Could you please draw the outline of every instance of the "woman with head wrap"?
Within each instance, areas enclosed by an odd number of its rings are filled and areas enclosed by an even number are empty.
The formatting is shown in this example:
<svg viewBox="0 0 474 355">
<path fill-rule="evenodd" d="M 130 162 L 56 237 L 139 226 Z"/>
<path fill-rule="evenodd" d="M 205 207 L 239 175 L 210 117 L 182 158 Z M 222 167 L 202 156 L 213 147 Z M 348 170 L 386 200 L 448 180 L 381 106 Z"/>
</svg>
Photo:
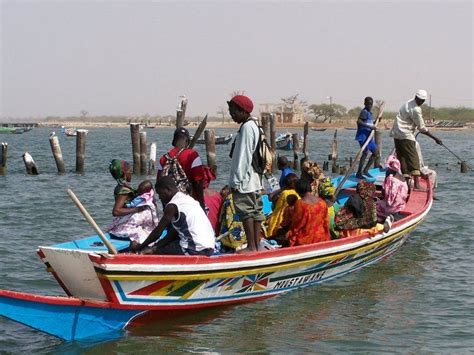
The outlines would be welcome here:
<svg viewBox="0 0 474 355">
<path fill-rule="evenodd" d="M 112 224 L 107 230 L 111 235 L 121 238 L 127 238 L 134 242 L 142 243 L 157 224 L 158 220 L 155 206 L 153 200 L 148 200 L 136 207 L 127 207 L 127 205 L 138 195 L 131 185 L 132 170 L 129 164 L 123 160 L 114 159 L 110 163 L 109 170 L 113 178 L 117 181 L 117 185 L 114 190 L 114 198 L 115 200 L 112 212 L 114 218 Z"/>
<path fill-rule="evenodd" d="M 331 239 L 339 239 L 339 232 L 335 228 L 335 221 L 334 223 L 335 214 L 341 209 L 340 205 L 334 203 L 335 199 L 334 194 L 336 190 L 331 181 L 331 177 L 327 177 L 319 182 L 318 190 L 319 196 L 325 200 L 328 206 L 329 224 L 329 228 L 331 236 Z"/>
<path fill-rule="evenodd" d="M 383 199 L 378 201 L 376 206 L 378 219 L 382 222 L 390 215 L 392 215 L 400 211 L 405 207 L 408 194 L 408 186 L 401 172 L 400 163 L 395 155 L 391 155 L 387 158 L 386 165 L 387 170 L 383 185 Z"/>
<path fill-rule="evenodd" d="M 373 228 L 377 223 L 377 218 L 375 200 L 374 200 L 376 189 L 374 184 L 361 179 L 358 183 L 356 190 L 356 194 L 350 196 L 343 208 L 336 213 L 335 220 L 335 225 L 337 230 L 351 230 L 361 228 Z"/>
<path fill-rule="evenodd" d="M 325 177 L 322 170 L 317 163 L 310 160 L 307 160 L 303 162 L 301 169 L 302 173 L 301 174 L 301 179 L 306 181 L 310 184 L 311 188 L 311 192 L 314 196 L 318 196 L 318 188 L 320 181 L 324 179 Z"/>
</svg>

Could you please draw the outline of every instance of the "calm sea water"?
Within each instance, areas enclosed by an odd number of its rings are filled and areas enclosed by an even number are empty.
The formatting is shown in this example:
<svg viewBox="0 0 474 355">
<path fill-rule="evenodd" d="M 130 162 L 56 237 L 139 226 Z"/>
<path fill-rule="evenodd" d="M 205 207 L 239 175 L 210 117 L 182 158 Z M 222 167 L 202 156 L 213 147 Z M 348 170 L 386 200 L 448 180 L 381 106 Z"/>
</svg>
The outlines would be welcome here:
<svg viewBox="0 0 474 355">
<path fill-rule="evenodd" d="M 91 344 L 66 343 L 3 318 L 0 319 L 0 353 L 66 353 L 85 352 L 89 353 L 214 352 L 250 352 L 381 353 L 474 353 L 474 280 L 473 173 L 459 174 L 460 167 L 450 153 L 426 137 L 421 137 L 421 143 L 426 163 L 437 170 L 439 178 L 436 201 L 428 217 L 412 234 L 405 246 L 393 256 L 367 268 L 326 284 L 300 289 L 272 299 L 255 303 L 197 312 L 128 332 L 121 339 Z M 91 129 L 87 135 L 85 175 L 75 175 L 75 138 L 59 137 L 68 174 L 58 175 L 47 138 L 52 129 L 38 128 L 22 135 L 0 135 L 0 142 L 9 142 L 8 172 L 0 180 L 0 288 L 51 295 L 64 294 L 36 255 L 36 246 L 54 244 L 94 233 L 65 193 L 67 188 L 73 189 L 100 226 L 110 222 L 115 183 L 108 171 L 108 162 L 115 157 L 132 161 L 129 129 Z M 472 166 L 474 162 L 473 131 L 436 132 L 449 147 Z M 311 157 L 320 163 L 329 155 L 334 129 L 323 132 L 310 132 Z M 339 162 L 348 166 L 348 157 L 357 153 L 354 131 L 338 130 Z M 169 147 L 172 129 L 148 129 L 148 142 L 157 141 L 159 157 Z M 217 156 L 220 177 L 213 184 L 216 189 L 225 183 L 229 169 L 228 146 L 218 146 Z M 26 176 L 21 156 L 26 150 L 33 156 L 41 173 L 37 176 Z M 384 130 L 383 149 L 386 155 L 394 145 Z M 132 183 L 136 184 L 146 177 L 134 176 Z M 216 134 L 226 134 L 234 130 L 218 129 Z M 197 147 L 205 161 L 204 146 Z"/>
</svg>

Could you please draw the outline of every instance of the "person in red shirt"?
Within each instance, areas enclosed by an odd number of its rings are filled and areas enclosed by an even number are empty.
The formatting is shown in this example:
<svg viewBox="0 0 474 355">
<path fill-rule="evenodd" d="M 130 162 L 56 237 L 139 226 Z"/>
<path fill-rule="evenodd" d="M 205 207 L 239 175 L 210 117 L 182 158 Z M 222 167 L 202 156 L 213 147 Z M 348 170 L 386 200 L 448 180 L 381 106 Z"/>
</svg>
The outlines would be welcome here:
<svg viewBox="0 0 474 355">
<path fill-rule="evenodd" d="M 204 201 L 203 186 L 205 175 L 201 159 L 199 155 L 195 150 L 188 147 L 190 140 L 190 135 L 187 129 L 180 127 L 175 130 L 172 143 L 173 148 L 169 150 L 167 154 L 172 158 L 173 158 L 181 151 L 177 159 L 184 171 L 188 179 L 191 186 L 191 196 L 196 199 L 204 210 L 206 210 Z M 162 176 L 162 172 L 167 160 L 164 154 L 159 161 L 157 169 L 157 180 Z"/>
</svg>

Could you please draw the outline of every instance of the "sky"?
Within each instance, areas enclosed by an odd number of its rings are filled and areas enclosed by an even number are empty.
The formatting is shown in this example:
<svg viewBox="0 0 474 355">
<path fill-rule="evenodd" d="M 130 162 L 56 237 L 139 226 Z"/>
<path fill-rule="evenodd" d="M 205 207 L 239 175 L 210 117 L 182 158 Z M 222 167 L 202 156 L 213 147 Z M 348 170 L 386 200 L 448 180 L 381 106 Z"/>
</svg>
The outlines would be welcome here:
<svg viewBox="0 0 474 355">
<path fill-rule="evenodd" d="M 386 101 L 386 110 L 396 110 L 420 88 L 426 89 L 431 96 L 433 106 L 474 107 L 473 23 L 474 13 L 472 1 L 261 1 L 22 1 L 0 0 L 0 118 L 40 117 L 77 115 L 84 109 L 91 115 L 160 115 L 175 114 L 180 94 L 188 97 L 187 116 L 216 115 L 220 107 L 227 109 L 226 103 L 233 91 L 244 91 L 256 104 L 281 102 L 281 98 L 296 94 L 310 104 L 337 103 L 349 108 L 362 106 L 365 95 Z"/>
</svg>

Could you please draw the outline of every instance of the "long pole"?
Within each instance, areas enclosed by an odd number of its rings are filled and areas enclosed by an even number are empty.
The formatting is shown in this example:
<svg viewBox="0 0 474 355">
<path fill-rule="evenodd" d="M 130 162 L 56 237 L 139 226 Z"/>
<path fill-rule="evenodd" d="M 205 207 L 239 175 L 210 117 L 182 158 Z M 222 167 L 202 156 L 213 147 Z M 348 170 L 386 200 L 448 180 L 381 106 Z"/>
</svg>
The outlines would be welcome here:
<svg viewBox="0 0 474 355">
<path fill-rule="evenodd" d="M 79 209 L 85 218 L 89 223 L 95 230 L 103 242 L 107 247 L 109 253 L 112 254 L 118 254 L 118 253 L 115 247 L 110 242 L 96 223 L 74 193 L 71 189 L 68 189 L 67 192 L 69 196 Z"/>
</svg>

